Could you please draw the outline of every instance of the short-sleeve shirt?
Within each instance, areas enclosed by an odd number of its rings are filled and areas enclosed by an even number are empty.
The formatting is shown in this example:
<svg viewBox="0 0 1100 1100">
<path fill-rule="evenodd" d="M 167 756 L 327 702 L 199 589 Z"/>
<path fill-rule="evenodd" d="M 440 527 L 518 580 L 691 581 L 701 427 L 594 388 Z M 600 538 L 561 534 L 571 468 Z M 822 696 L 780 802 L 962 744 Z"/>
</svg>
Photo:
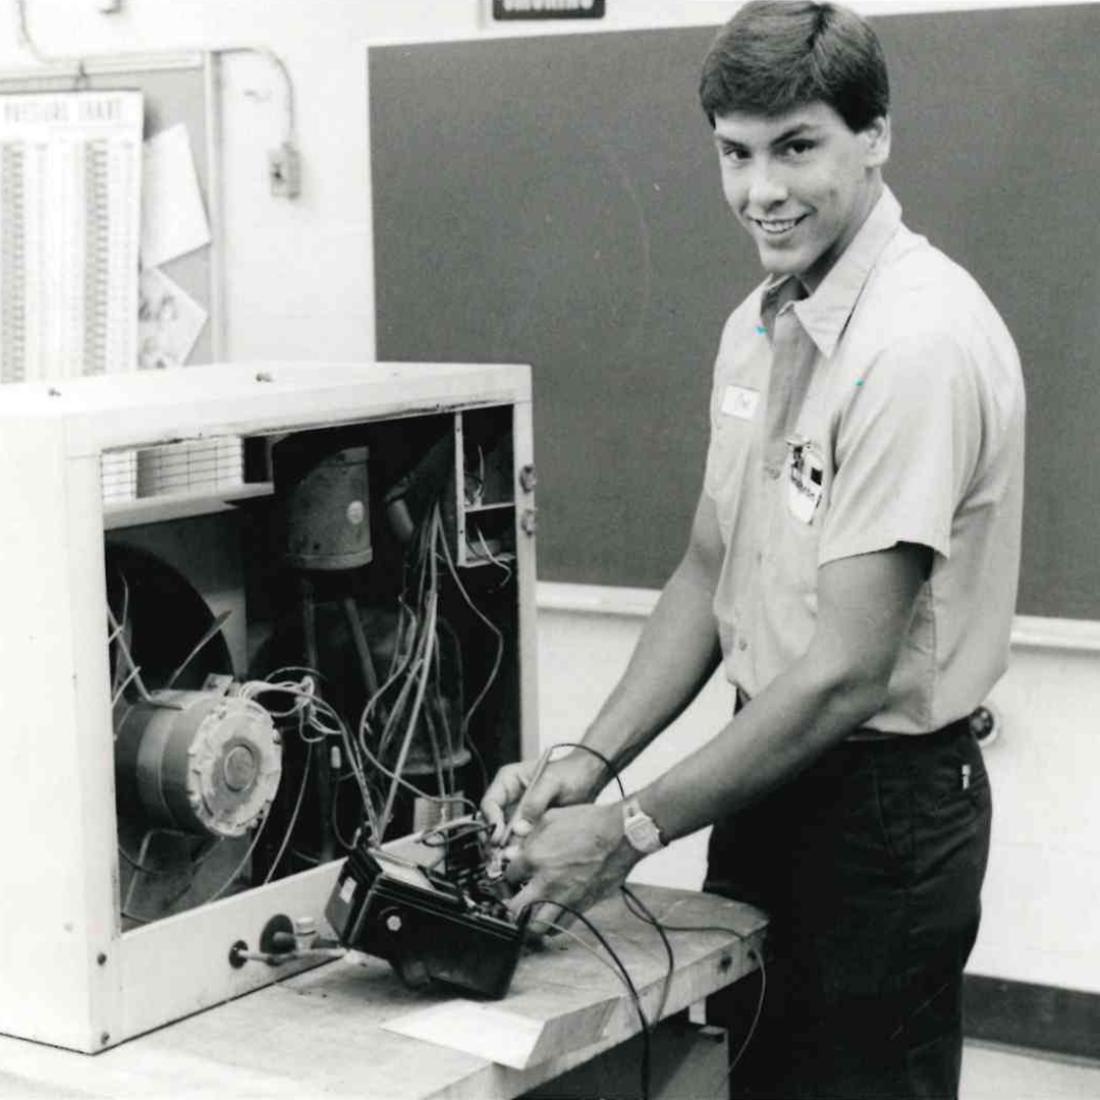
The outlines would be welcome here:
<svg viewBox="0 0 1100 1100">
<path fill-rule="evenodd" d="M 1008 329 L 970 274 L 902 224 L 900 204 L 886 188 L 852 242 L 808 298 L 787 301 L 790 279 L 769 279 L 738 307 L 726 322 L 715 366 L 705 490 L 715 504 L 725 552 L 714 601 L 727 678 L 751 697 L 806 652 L 816 625 L 818 567 L 835 560 L 916 542 L 934 550 L 932 573 L 922 587 L 890 681 L 886 704 L 866 725 L 885 732 L 922 734 L 970 713 L 1006 668 L 1018 577 L 1022 508 L 1025 398 L 1018 355 Z"/>
</svg>

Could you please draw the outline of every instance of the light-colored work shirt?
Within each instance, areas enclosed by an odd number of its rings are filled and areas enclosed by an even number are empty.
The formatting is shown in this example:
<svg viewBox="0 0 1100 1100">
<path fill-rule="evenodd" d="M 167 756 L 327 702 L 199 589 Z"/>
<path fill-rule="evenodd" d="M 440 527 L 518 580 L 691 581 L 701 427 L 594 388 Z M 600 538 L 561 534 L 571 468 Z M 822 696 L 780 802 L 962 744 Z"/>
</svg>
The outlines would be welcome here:
<svg viewBox="0 0 1100 1100">
<path fill-rule="evenodd" d="M 812 293 L 801 300 L 791 277 L 769 280 L 739 306 L 725 324 L 715 368 L 705 491 L 714 502 L 726 554 L 713 601 L 728 679 L 751 697 L 805 653 L 815 629 L 818 567 L 838 559 L 887 549 L 901 542 L 921 544 L 935 551 L 931 574 L 921 591 L 891 679 L 885 707 L 865 725 L 889 733 L 935 731 L 978 706 L 1006 667 L 1018 576 L 1023 488 L 1024 390 L 1016 348 L 998 313 L 968 273 L 902 223 L 899 203 L 886 188 L 857 235 Z"/>
</svg>

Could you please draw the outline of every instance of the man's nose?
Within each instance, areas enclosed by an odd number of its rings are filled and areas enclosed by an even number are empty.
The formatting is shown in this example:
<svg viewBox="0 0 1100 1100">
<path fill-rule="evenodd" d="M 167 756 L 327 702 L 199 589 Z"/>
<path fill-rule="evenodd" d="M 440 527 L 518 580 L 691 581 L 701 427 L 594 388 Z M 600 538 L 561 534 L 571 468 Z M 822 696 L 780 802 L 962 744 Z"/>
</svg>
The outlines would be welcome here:
<svg viewBox="0 0 1100 1100">
<path fill-rule="evenodd" d="M 788 192 L 786 184 L 781 174 L 774 165 L 762 161 L 752 167 L 749 181 L 748 196 L 749 206 L 762 212 L 786 200 Z"/>
</svg>

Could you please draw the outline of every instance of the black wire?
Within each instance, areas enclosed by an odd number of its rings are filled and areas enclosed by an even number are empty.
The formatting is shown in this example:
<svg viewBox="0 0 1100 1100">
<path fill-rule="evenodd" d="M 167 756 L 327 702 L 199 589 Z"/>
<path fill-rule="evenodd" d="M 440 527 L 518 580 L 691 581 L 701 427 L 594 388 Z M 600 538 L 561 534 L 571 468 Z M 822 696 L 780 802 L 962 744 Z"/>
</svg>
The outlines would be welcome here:
<svg viewBox="0 0 1100 1100">
<path fill-rule="evenodd" d="M 755 1011 L 747 1033 L 739 1049 L 730 1062 L 726 1074 L 726 1079 L 728 1079 L 744 1055 L 755 1033 L 762 1014 L 767 988 L 767 979 L 765 963 L 763 952 L 751 947 L 747 949 L 751 955 L 755 956 L 759 966 L 761 978 L 761 986 Z"/>
<path fill-rule="evenodd" d="M 761 977 L 761 987 L 755 1011 L 747 1032 L 740 1046 L 728 1065 L 723 1081 L 727 1080 L 743 1057 L 757 1029 L 762 1013 L 767 987 L 766 967 L 763 952 L 750 945 L 747 950 L 757 961 Z M 634 914 L 666 932 L 713 932 L 736 936 L 738 943 L 747 944 L 747 937 L 738 930 L 727 926 L 711 925 L 698 925 L 678 926 L 652 920 L 638 913 Z M 627 901 L 627 907 L 633 912 L 630 899 L 640 902 L 625 885 L 621 889 Z"/>
<path fill-rule="evenodd" d="M 599 751 L 584 743 L 563 741 L 554 743 L 554 749 L 561 747 L 579 749 L 584 751 L 597 758 L 615 781 L 622 797 L 626 798 L 626 792 L 617 768 L 612 764 L 610 760 Z"/>
<path fill-rule="evenodd" d="M 675 961 L 673 949 L 665 928 L 652 912 L 633 892 L 624 882 L 620 888 L 627 908 L 632 914 L 653 927 L 659 934 L 667 956 L 668 964 L 660 1002 L 654 1019 L 658 1022 L 663 1018 L 675 969 Z"/>
<path fill-rule="evenodd" d="M 649 1100 L 651 1068 L 651 1026 L 643 1010 L 639 993 L 625 965 L 607 940 L 591 920 L 578 910 L 560 902 L 547 899 L 533 899 L 522 911 L 521 916 L 528 914 L 536 907 L 542 905 L 550 905 L 568 913 L 587 927 L 607 953 L 620 973 L 629 992 L 641 1025 L 643 1052 L 641 1067 L 641 1100 Z"/>
</svg>

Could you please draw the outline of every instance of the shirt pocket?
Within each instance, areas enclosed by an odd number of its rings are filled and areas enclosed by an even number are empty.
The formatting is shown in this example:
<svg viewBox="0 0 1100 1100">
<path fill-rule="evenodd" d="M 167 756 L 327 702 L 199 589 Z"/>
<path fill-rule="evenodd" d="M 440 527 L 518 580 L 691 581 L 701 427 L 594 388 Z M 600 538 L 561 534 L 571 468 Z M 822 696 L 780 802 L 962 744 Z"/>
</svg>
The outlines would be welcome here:
<svg viewBox="0 0 1100 1100">
<path fill-rule="evenodd" d="M 714 420 L 705 471 L 704 486 L 707 494 L 715 503 L 721 529 L 727 540 L 734 526 L 742 501 L 748 468 L 755 449 L 758 426 L 755 419 L 745 419 L 718 411 Z"/>
<path fill-rule="evenodd" d="M 805 596 L 815 596 L 822 526 L 827 504 L 826 476 L 820 449 L 814 444 L 793 440 L 788 442 L 784 463 L 774 485 L 771 503 L 772 518 L 770 543 L 777 583 L 784 589 Z"/>
</svg>

